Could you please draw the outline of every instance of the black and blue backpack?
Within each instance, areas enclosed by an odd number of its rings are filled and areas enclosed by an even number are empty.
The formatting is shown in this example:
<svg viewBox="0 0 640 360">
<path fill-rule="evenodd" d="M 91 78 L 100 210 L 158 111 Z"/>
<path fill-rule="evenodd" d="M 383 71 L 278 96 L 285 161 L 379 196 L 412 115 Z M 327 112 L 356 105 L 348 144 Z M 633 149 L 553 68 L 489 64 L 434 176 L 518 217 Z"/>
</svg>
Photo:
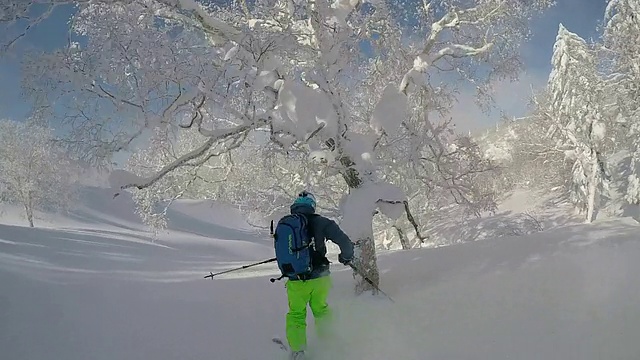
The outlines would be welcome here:
<svg viewBox="0 0 640 360">
<path fill-rule="evenodd" d="M 287 277 L 290 279 L 305 279 L 313 270 L 312 260 L 313 242 L 309 224 L 309 220 L 304 214 L 289 214 L 280 219 L 277 224 L 274 231 L 272 222 L 271 226 L 274 239 L 274 244 L 276 259 L 279 268 L 283 277 Z"/>
</svg>

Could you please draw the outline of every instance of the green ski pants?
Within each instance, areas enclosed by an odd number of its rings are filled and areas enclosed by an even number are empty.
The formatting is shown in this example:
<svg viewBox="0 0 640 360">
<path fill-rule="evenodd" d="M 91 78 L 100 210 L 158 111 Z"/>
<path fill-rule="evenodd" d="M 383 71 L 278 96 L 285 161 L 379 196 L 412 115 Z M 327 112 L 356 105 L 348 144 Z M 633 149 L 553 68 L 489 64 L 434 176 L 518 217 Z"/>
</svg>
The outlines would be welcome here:
<svg viewBox="0 0 640 360">
<path fill-rule="evenodd" d="M 330 276 L 324 276 L 319 278 L 308 280 L 288 280 L 286 284 L 289 308 L 289 311 L 286 316 L 286 334 L 289 345 L 292 351 L 297 351 L 305 349 L 307 344 L 306 329 L 307 305 L 310 307 L 315 321 L 316 332 L 320 338 L 326 338 L 329 330 L 328 325 L 331 316 L 331 312 L 327 303 L 327 299 L 331 286 L 331 280 Z"/>
</svg>

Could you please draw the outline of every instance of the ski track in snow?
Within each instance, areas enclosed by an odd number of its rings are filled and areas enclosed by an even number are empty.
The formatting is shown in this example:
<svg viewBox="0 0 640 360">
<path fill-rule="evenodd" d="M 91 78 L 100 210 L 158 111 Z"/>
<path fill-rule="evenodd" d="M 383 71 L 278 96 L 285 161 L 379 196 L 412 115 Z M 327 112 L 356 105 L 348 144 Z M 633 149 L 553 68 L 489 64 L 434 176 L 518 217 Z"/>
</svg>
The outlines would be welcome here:
<svg viewBox="0 0 640 360">
<path fill-rule="evenodd" d="M 270 283 L 268 279 L 278 273 L 273 263 L 205 280 L 209 271 L 221 271 L 272 257 L 269 239 L 243 229 L 223 228 L 226 219 L 195 215 L 196 204 L 186 204 L 179 222 L 155 244 L 136 224 L 117 226 L 117 214 L 103 207 L 104 216 L 116 225 L 78 220 L 36 229 L 8 224 L 0 226 L 0 345 L 3 359 L 30 360 L 143 359 L 286 360 L 285 353 L 270 339 L 283 336 L 287 305 L 284 282 Z M 353 296 L 351 272 L 333 259 L 334 287 L 330 299 L 335 317 L 334 338 L 324 345 L 315 341 L 312 316 L 308 313 L 312 360 L 434 359 L 547 360 L 637 359 L 640 349 L 637 337 L 640 332 L 640 262 L 640 225 L 631 219 L 621 218 L 584 225 L 570 225 L 527 236 L 486 240 L 440 248 L 380 253 L 381 287 L 395 299 L 393 304 L 382 296 Z M 197 223 L 198 231 L 188 231 Z"/>
</svg>

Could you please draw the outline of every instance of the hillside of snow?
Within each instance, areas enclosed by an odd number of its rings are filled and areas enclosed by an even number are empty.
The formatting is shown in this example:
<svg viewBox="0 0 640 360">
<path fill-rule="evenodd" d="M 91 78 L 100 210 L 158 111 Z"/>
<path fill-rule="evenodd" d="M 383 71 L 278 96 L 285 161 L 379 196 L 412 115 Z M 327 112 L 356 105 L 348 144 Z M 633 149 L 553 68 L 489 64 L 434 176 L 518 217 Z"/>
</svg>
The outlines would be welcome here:
<svg viewBox="0 0 640 360">
<path fill-rule="evenodd" d="M 563 197 L 556 193 L 522 189 L 517 189 L 504 196 L 503 200 L 498 204 L 496 212 L 492 214 L 486 213 L 479 217 L 465 215 L 459 206 L 449 206 L 433 213 L 428 220 L 430 226 L 427 232 L 429 240 L 424 246 L 435 247 L 458 243 L 470 242 L 492 238 L 511 237 L 531 234 L 570 224 L 577 224 L 583 222 L 583 218 L 574 212 L 572 206 Z"/>
<path fill-rule="evenodd" d="M 68 231 L 72 233 L 88 233 L 93 235 L 129 239 L 137 239 L 141 242 L 153 242 L 167 246 L 183 246 L 187 244 L 193 249 L 203 248 L 222 259 L 245 259 L 249 254 L 254 254 L 255 258 L 271 254 L 272 250 L 270 241 L 247 223 L 237 209 L 205 200 L 177 200 L 168 211 L 169 220 L 167 229 L 154 235 L 135 212 L 133 201 L 128 193 L 123 193 L 114 198 L 114 190 L 109 188 L 85 186 L 79 189 L 79 201 L 72 209 L 65 213 L 36 213 L 36 228 Z M 19 207 L 0 203 L 0 224 L 26 225 L 22 211 Z"/>
<path fill-rule="evenodd" d="M 576 212 L 575 206 L 569 201 L 568 189 L 562 186 L 539 183 L 540 179 L 521 178 L 514 183 L 511 191 L 504 191 L 498 200 L 496 213 L 492 214 L 486 213 L 480 219 L 465 217 L 459 207 L 454 205 L 433 215 L 429 230 L 431 237 L 429 245 L 437 245 L 471 241 L 504 236 L 529 234 L 554 228 L 558 226 L 584 223 L 585 214 Z M 625 199 L 631 173 L 631 152 L 624 150 L 606 156 L 607 179 L 596 203 L 594 219 L 603 221 L 628 217 L 640 221 L 640 206 L 629 204 Z M 474 135 L 474 139 L 483 150 L 484 156 L 507 168 L 517 162 L 512 157 L 515 145 L 522 140 L 522 136 L 531 130 L 534 118 L 525 117 L 503 122 Z M 507 172 L 507 177 L 515 174 Z M 451 222 L 456 217 L 459 221 Z"/>
<path fill-rule="evenodd" d="M 272 263 L 210 279 L 202 278 L 210 271 L 221 271 L 273 256 L 269 237 L 245 226 L 237 213 L 201 202 L 186 202 L 177 207 L 169 230 L 154 242 L 135 217 L 126 199 L 110 199 L 111 194 L 95 188 L 85 195 L 83 210 L 49 220 L 47 226 L 34 229 L 6 222 L 12 210 L 7 208 L 0 227 L 0 347 L 3 358 L 20 360 L 203 359 L 227 360 L 286 359 L 285 354 L 270 341 L 273 336 L 284 336 L 284 318 L 287 308 L 284 282 L 269 283 L 269 278 L 278 274 Z M 531 235 L 506 236 L 439 248 L 381 252 L 379 262 L 382 274 L 381 287 L 395 299 L 394 304 L 382 297 L 352 295 L 352 274 L 333 259 L 334 287 L 330 299 L 335 315 L 335 339 L 327 346 L 319 346 L 311 340 L 313 360 L 346 359 L 354 360 L 391 359 L 523 360 L 554 359 L 636 359 L 640 351 L 637 335 L 640 331 L 640 262 L 640 225 L 629 217 L 599 221 L 591 225 L 563 225 Z"/>
</svg>

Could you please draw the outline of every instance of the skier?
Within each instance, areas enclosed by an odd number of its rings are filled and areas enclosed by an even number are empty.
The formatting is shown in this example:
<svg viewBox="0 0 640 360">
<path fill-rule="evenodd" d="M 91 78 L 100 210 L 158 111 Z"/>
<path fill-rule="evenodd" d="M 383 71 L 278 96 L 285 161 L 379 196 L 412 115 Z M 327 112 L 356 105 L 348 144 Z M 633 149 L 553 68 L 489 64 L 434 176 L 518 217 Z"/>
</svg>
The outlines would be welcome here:
<svg viewBox="0 0 640 360">
<path fill-rule="evenodd" d="M 303 215 L 306 222 L 303 226 L 309 229 L 309 235 L 311 242 L 308 254 L 312 270 L 309 272 L 292 275 L 291 266 L 284 260 L 278 260 L 282 270 L 284 268 L 282 277 L 287 277 L 286 288 L 289 306 L 289 310 L 286 316 L 286 335 L 291 353 L 290 360 L 298 360 L 303 359 L 307 343 L 306 330 L 307 304 L 311 309 L 314 317 L 317 334 L 321 338 L 326 338 L 329 332 L 328 325 L 332 315 L 327 300 L 331 286 L 330 263 L 326 257 L 326 239 L 331 240 L 339 246 L 341 252 L 338 257 L 338 262 L 348 266 L 353 259 L 354 253 L 354 247 L 352 242 L 349 238 L 334 221 L 315 213 L 316 207 L 316 199 L 312 193 L 303 191 L 298 196 L 290 207 L 290 213 Z M 291 237 L 296 235 L 292 230 L 288 238 L 288 247 L 283 249 L 282 257 L 291 256 Z M 281 234 L 288 231 L 284 228 L 280 228 Z M 301 257 L 297 253 L 296 260 L 289 260 L 294 262 Z M 276 246 L 276 259 L 278 255 L 278 246 Z M 286 227 L 292 229 L 289 223 Z M 275 236 L 278 242 L 277 231 Z"/>
</svg>

